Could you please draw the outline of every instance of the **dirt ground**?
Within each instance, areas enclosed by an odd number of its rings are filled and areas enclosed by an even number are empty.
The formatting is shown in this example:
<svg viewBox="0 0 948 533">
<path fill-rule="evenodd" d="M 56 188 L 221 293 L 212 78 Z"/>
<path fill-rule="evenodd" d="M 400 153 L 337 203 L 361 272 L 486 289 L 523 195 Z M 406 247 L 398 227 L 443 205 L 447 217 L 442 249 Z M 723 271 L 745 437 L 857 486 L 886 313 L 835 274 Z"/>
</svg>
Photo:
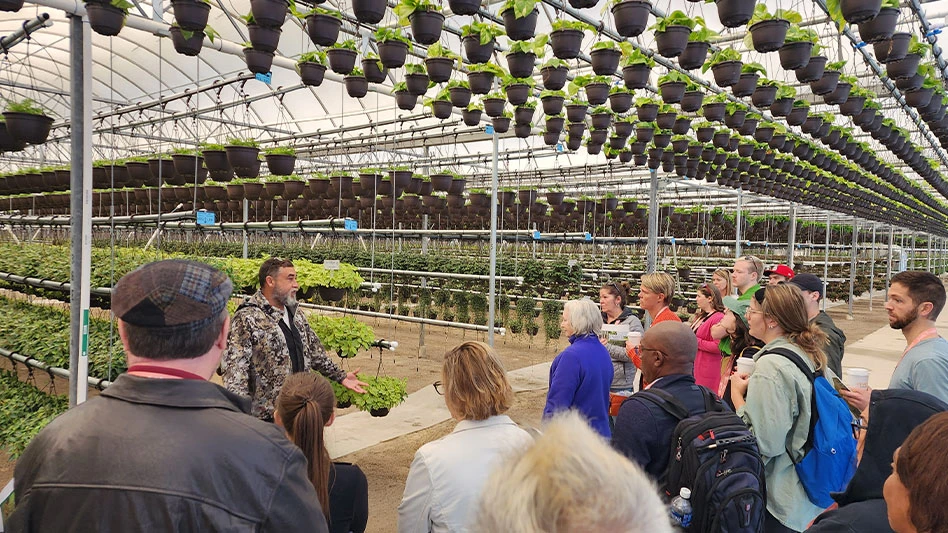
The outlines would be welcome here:
<svg viewBox="0 0 948 533">
<path fill-rule="evenodd" d="M 360 369 L 365 373 L 389 375 L 407 379 L 409 394 L 440 379 L 441 355 L 448 349 L 466 340 L 486 340 L 486 332 L 467 331 L 430 326 L 425 327 L 425 353 L 420 356 L 420 325 L 399 323 L 383 319 L 368 318 L 364 320 L 375 329 L 376 338 L 399 341 L 396 352 L 366 353 L 343 362 L 343 366 L 351 370 Z M 370 514 L 367 531 L 371 533 L 386 533 L 394 530 L 397 522 L 397 507 L 400 502 L 409 467 L 415 452 L 421 445 L 446 435 L 453 429 L 455 421 L 446 422 L 382 443 L 338 459 L 359 465 L 368 477 Z M 541 322 L 540 334 L 532 339 L 524 335 L 495 336 L 495 346 L 508 371 L 551 360 L 566 344 L 565 338 L 544 345 Z M 868 299 L 855 302 L 855 320 L 847 320 L 847 305 L 832 308 L 828 312 L 847 336 L 847 344 L 857 341 L 866 335 L 887 324 L 882 297 L 876 297 L 872 313 L 868 312 Z M 518 423 L 538 427 L 545 399 L 545 390 L 517 393 L 517 401 L 508 414 Z M 0 488 L 12 477 L 14 464 L 0 451 Z M 58 392 L 66 392 L 68 385 L 63 381 L 57 385 Z M 9 368 L 8 362 L 0 362 L 0 367 Z"/>
</svg>

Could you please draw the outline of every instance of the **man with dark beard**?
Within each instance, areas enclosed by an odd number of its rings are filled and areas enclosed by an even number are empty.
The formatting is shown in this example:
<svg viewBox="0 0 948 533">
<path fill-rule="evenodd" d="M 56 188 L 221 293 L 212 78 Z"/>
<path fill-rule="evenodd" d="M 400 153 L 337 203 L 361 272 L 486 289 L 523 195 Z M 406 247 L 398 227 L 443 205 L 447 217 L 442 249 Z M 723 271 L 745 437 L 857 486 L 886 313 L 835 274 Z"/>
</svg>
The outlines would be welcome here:
<svg viewBox="0 0 948 533">
<path fill-rule="evenodd" d="M 262 420 L 273 421 L 274 403 L 287 375 L 312 369 L 356 392 L 363 393 L 365 383 L 358 380 L 355 372 L 346 372 L 333 363 L 302 313 L 298 313 L 296 294 L 299 287 L 293 262 L 271 257 L 262 263 L 258 275 L 261 289 L 239 306 L 232 320 L 227 349 L 222 360 L 223 382 L 228 390 L 252 398 L 252 414 Z"/>
<path fill-rule="evenodd" d="M 948 403 L 948 342 L 938 334 L 934 324 L 946 301 L 946 290 L 940 279 L 930 272 L 914 271 L 905 271 L 892 276 L 888 297 L 885 306 L 891 328 L 901 330 L 907 342 L 907 347 L 894 371 L 889 384 L 889 389 L 910 389 L 928 393 Z M 861 411 L 868 405 L 870 389 L 843 391 L 843 395 L 849 403 Z"/>
</svg>

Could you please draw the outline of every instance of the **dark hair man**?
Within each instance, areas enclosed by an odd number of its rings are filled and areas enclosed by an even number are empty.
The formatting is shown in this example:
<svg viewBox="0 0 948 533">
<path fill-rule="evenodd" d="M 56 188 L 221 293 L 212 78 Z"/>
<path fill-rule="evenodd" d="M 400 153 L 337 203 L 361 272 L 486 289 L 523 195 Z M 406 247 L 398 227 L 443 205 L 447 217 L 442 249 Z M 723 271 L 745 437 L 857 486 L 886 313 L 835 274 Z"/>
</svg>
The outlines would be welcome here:
<svg viewBox="0 0 948 533">
<path fill-rule="evenodd" d="M 810 322 L 815 323 L 827 336 L 829 342 L 824 349 L 827 357 L 827 366 L 833 371 L 836 376 L 843 376 L 841 363 L 844 353 L 846 338 L 845 334 L 837 327 L 831 317 L 824 312 L 820 310 L 820 302 L 823 298 L 824 288 L 823 281 L 815 275 L 808 273 L 802 273 L 797 275 L 789 282 L 799 287 L 803 296 Z"/>
</svg>

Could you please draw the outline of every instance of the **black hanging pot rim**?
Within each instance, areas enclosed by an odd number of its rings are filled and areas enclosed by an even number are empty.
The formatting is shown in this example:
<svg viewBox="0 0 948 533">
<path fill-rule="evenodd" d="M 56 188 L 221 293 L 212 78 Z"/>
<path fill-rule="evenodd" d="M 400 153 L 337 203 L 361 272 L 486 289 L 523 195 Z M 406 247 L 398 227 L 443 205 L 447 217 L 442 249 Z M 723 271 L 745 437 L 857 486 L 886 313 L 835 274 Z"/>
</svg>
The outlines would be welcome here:
<svg viewBox="0 0 948 533">
<path fill-rule="evenodd" d="M 411 27 L 414 40 L 425 45 L 430 45 L 436 43 L 440 38 L 442 33 L 445 16 L 439 11 L 437 6 L 431 6 L 431 9 L 423 9 L 415 11 L 408 16 Z"/>
<path fill-rule="evenodd" d="M 581 49 L 584 33 L 582 30 L 569 28 L 560 28 L 550 32 L 549 37 L 549 42 L 553 52 L 554 56 L 560 59 L 572 59 L 578 57 Z"/>
<path fill-rule="evenodd" d="M 614 17 L 616 30 L 621 36 L 629 38 L 637 36 L 643 32 L 647 26 L 648 18 L 651 11 L 651 3 L 647 0 L 622 0 L 612 6 L 611 11 Z"/>
<path fill-rule="evenodd" d="M 687 39 L 691 32 L 691 27 L 680 25 L 670 25 L 662 32 L 655 32 L 656 45 L 658 53 L 664 57 L 676 57 L 682 53 L 687 45 Z"/>
<path fill-rule="evenodd" d="M 384 0 L 352 0 L 352 5 L 353 13 L 359 22 L 370 24 L 377 24 L 383 19 L 386 12 L 387 2 Z"/>
<path fill-rule="evenodd" d="M 210 9 L 210 4 L 201 0 L 172 0 L 171 3 L 176 23 L 182 29 L 188 31 L 199 31 L 203 32 L 207 25 Z"/>
<path fill-rule="evenodd" d="M 756 2 L 756 0 L 715 0 L 717 10 L 721 24 L 726 27 L 731 28 L 742 26 L 751 20 Z"/>
<path fill-rule="evenodd" d="M 754 49 L 758 52 L 763 53 L 775 51 L 779 49 L 784 43 L 785 37 L 790 24 L 788 20 L 775 18 L 761 21 L 756 23 L 747 29 L 751 34 Z"/>
<path fill-rule="evenodd" d="M 501 9 L 499 14 L 503 19 L 505 30 L 508 37 L 513 40 L 528 40 L 534 38 L 536 27 L 539 11 L 536 7 L 530 14 L 522 18 L 517 18 L 513 8 Z"/>
<path fill-rule="evenodd" d="M 127 10 L 116 7 L 107 2 L 102 1 L 86 2 L 86 11 L 90 26 L 96 33 L 107 36 L 115 36 L 119 34 L 124 27 L 127 15 Z"/>
<path fill-rule="evenodd" d="M 198 55 L 202 49 L 205 36 L 204 31 L 190 31 L 192 37 L 186 37 L 183 31 L 189 31 L 173 25 L 169 30 L 172 42 L 176 52 L 183 55 L 192 57 Z"/>
</svg>

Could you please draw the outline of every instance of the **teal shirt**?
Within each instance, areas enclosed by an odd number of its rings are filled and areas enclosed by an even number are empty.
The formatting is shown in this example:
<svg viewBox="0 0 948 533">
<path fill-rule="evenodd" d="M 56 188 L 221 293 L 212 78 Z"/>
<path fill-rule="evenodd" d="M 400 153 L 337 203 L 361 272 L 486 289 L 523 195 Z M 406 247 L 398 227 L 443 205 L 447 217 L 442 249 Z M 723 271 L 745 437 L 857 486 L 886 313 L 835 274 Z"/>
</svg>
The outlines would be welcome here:
<svg viewBox="0 0 948 533">
<path fill-rule="evenodd" d="M 760 355 L 773 348 L 786 348 L 795 352 L 813 369 L 813 363 L 800 348 L 781 337 L 767 344 L 754 357 L 756 367 L 749 381 L 745 405 L 738 409 L 737 413 L 747 424 L 756 437 L 764 464 L 766 478 L 768 511 L 784 525 L 797 531 L 804 531 L 808 525 L 823 509 L 811 503 L 795 470 L 794 464 L 787 452 L 789 448 L 798 460 L 802 459 L 802 450 L 808 434 L 811 409 L 812 387 L 807 377 L 787 358 L 778 354 Z M 828 371 L 826 376 L 831 379 L 832 372 Z"/>
<path fill-rule="evenodd" d="M 936 337 L 920 342 L 905 354 L 894 370 L 889 385 L 889 389 L 909 389 L 928 393 L 948 403 L 948 341 L 941 337 Z"/>
</svg>

